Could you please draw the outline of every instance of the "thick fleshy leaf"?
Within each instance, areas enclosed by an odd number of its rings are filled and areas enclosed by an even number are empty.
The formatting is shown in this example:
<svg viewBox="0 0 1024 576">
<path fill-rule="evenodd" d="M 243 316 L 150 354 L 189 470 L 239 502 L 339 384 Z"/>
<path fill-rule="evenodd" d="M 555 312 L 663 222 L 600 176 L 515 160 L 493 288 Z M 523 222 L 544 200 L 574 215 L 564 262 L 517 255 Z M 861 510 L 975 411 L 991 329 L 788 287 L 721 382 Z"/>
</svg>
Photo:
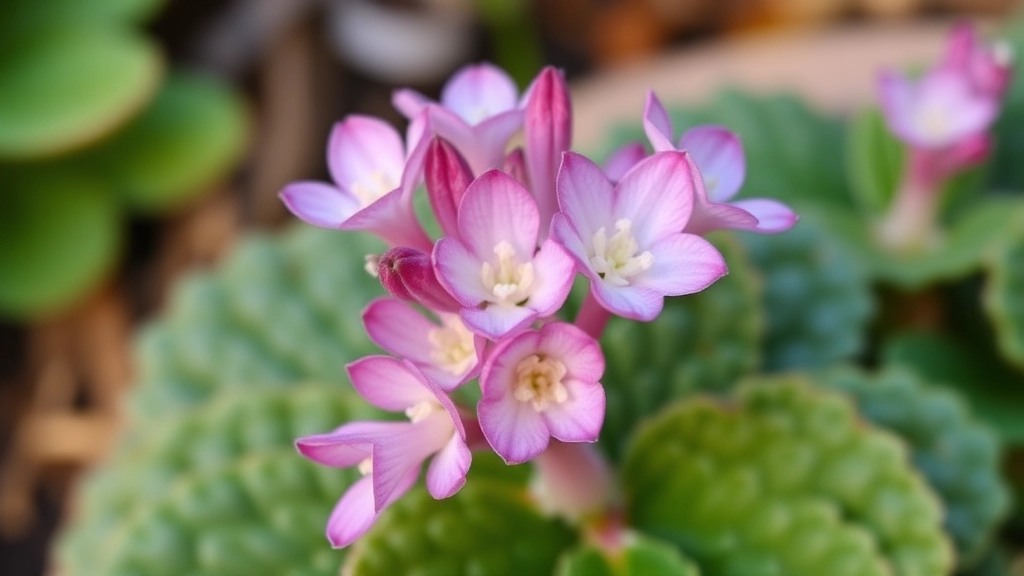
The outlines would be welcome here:
<svg viewBox="0 0 1024 576">
<path fill-rule="evenodd" d="M 885 120 L 880 110 L 876 108 L 869 108 L 855 115 L 847 132 L 846 157 L 846 172 L 852 195 L 865 212 L 877 214 L 883 211 L 889 204 L 900 184 L 907 155 L 903 144 L 890 133 L 885 124 Z"/>
<path fill-rule="evenodd" d="M 688 152 L 696 163 L 703 178 L 707 196 L 712 202 L 725 202 L 737 194 L 745 179 L 746 165 L 742 142 L 736 134 L 721 126 L 705 125 L 689 129 L 680 138 L 679 149 Z"/>
<path fill-rule="evenodd" d="M 700 576 L 701 572 L 693 562 L 681 554 L 677 548 L 648 536 L 627 532 L 621 536 L 624 541 L 621 546 L 610 553 L 590 544 L 566 553 L 560 558 L 556 576 Z"/>
<path fill-rule="evenodd" d="M 1022 226 L 1024 219 L 1017 218 L 1013 233 L 996 252 L 992 259 L 991 272 L 984 294 L 985 309 L 994 326 L 999 348 L 1005 358 L 1019 368 L 1024 368 L 1024 235 Z"/>
<path fill-rule="evenodd" d="M 0 60 L 0 157 L 15 159 L 37 158 L 72 150 L 104 137 L 126 122 L 148 103 L 158 87 L 163 70 L 161 55 L 155 44 L 130 28 L 86 19 L 55 20 L 6 32 Z"/>
</svg>

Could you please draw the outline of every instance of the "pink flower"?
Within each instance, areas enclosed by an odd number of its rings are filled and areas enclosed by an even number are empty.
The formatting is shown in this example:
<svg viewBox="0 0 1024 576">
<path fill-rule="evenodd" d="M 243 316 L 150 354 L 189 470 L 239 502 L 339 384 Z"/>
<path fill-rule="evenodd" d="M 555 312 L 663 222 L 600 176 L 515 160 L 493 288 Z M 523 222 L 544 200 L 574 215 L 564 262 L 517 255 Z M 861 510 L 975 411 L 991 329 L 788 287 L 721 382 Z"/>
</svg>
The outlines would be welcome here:
<svg viewBox="0 0 1024 576">
<path fill-rule="evenodd" d="M 530 88 L 527 98 L 525 122 L 525 154 L 531 189 L 539 207 L 542 238 L 547 236 L 552 215 L 558 210 L 555 184 L 562 153 L 569 150 L 572 136 L 572 111 L 569 93 L 562 75 L 553 67 L 545 67 L 538 76 Z"/>
<path fill-rule="evenodd" d="M 426 192 L 432 209 L 444 236 L 458 236 L 457 219 L 458 209 L 465 191 L 473 179 L 473 174 L 464 159 L 452 145 L 443 139 L 435 137 L 431 143 L 426 154 L 424 171 Z"/>
<path fill-rule="evenodd" d="M 472 334 L 455 314 L 439 314 L 441 324 L 431 321 L 409 304 L 392 298 L 380 298 L 370 303 L 363 313 L 363 321 L 367 332 L 372 341 L 391 354 L 408 360 L 444 390 L 449 391 L 464 383 L 478 373 L 485 342 L 483 338 Z"/>
<path fill-rule="evenodd" d="M 563 323 L 548 323 L 538 331 L 530 330 L 500 342 L 485 362 L 481 377 L 482 399 L 478 406 L 480 427 L 489 444 L 509 464 L 523 463 L 544 452 L 551 437 L 564 442 L 595 442 L 599 436 L 605 413 L 605 394 L 600 382 L 605 365 L 599 344 L 592 338 L 574 326 Z"/>
<path fill-rule="evenodd" d="M 620 316 L 643 321 L 653 320 L 661 311 L 664 297 L 694 293 L 704 289 L 728 271 L 722 256 L 710 243 L 696 235 L 682 232 L 690 217 L 694 200 L 692 167 L 685 152 L 670 151 L 657 153 L 639 163 L 614 186 L 599 167 L 581 155 L 565 153 L 558 179 L 558 198 L 561 211 L 552 221 L 552 234 L 571 254 L 580 270 L 591 280 L 591 293 L 604 308 Z"/>
<path fill-rule="evenodd" d="M 974 28 L 968 22 L 961 22 L 954 27 L 947 43 L 946 52 L 940 67 L 954 73 L 966 76 L 978 92 L 1000 99 L 1009 85 L 1012 75 L 1013 54 L 1010 45 L 1005 42 L 999 42 L 989 47 L 980 41 Z"/>
<path fill-rule="evenodd" d="M 440 106 L 420 93 L 407 89 L 395 91 L 392 100 L 393 105 L 408 118 L 413 119 L 426 110 L 436 134 L 451 142 L 462 154 L 476 174 L 502 165 L 505 150 L 511 137 L 523 127 L 523 114 L 518 101 L 518 92 L 513 80 L 501 69 L 487 63 L 467 66 L 455 73 L 442 90 Z"/>
<path fill-rule="evenodd" d="M 348 546 L 370 528 L 382 510 L 399 498 L 415 484 L 424 460 L 434 455 L 427 472 L 426 484 L 431 495 L 438 499 L 450 497 L 462 487 L 471 461 L 471 454 L 465 443 L 466 433 L 455 407 L 441 389 L 427 379 L 410 363 L 386 357 L 369 357 L 353 363 L 348 368 L 353 385 L 371 404 L 385 410 L 406 412 L 411 422 L 355 422 L 344 425 L 330 433 L 304 437 L 296 441 L 296 447 L 302 455 L 320 464 L 335 467 L 358 466 L 364 477 L 351 486 L 335 506 L 327 524 L 327 537 L 335 548 Z"/>
<path fill-rule="evenodd" d="M 635 165 L 648 156 L 646 149 L 642 143 L 634 141 L 626 144 L 614 151 L 608 158 L 605 163 L 604 168 L 605 173 L 612 182 L 617 182 Z"/>
<path fill-rule="evenodd" d="M 281 191 L 280 197 L 292 213 L 308 223 L 321 227 L 351 230 L 366 230 L 376 234 L 391 245 L 406 245 L 430 251 L 432 245 L 416 219 L 413 211 L 412 196 L 420 180 L 423 160 L 428 140 L 423 137 L 426 120 L 423 116 L 410 123 L 408 137 L 408 156 L 398 133 L 387 123 L 369 116 L 351 115 L 334 126 L 329 140 L 327 162 L 334 184 L 309 181 L 302 181 L 290 184 Z"/>
<path fill-rule="evenodd" d="M 751 199 L 729 202 L 739 191 L 745 177 L 745 157 L 739 136 L 720 126 L 701 126 L 690 129 L 681 136 L 677 147 L 672 144 L 673 131 L 669 116 L 653 91 L 648 94 L 643 123 L 646 135 L 656 152 L 679 149 L 689 152 L 698 171 L 694 171 L 695 184 L 693 214 L 685 231 L 695 234 L 705 234 L 716 229 L 736 229 L 764 233 L 778 233 L 789 229 L 796 223 L 797 217 L 787 205 L 772 199 Z"/>
<path fill-rule="evenodd" d="M 465 192 L 458 214 L 459 237 L 445 237 L 436 242 L 433 258 L 440 282 L 463 307 L 460 314 L 463 321 L 474 332 L 495 340 L 526 326 L 535 319 L 554 314 L 563 303 L 571 287 L 574 274 L 574 262 L 557 243 L 546 240 L 537 251 L 539 218 L 537 206 L 532 196 L 519 182 L 503 172 L 492 170 L 477 178 Z"/>
<path fill-rule="evenodd" d="M 390 249 L 380 256 L 376 272 L 382 285 L 391 295 L 402 300 L 419 304 L 435 312 L 458 312 L 460 306 L 438 281 L 430 254 L 414 248 L 399 246 Z"/>
</svg>

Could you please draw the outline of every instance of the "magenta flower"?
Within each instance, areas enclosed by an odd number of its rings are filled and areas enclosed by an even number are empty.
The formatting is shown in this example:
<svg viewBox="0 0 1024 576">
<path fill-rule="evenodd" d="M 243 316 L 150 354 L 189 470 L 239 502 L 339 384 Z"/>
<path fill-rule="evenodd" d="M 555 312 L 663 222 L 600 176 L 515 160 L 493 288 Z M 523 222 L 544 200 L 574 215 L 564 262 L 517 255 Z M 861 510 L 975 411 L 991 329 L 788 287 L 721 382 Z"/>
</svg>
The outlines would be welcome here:
<svg viewBox="0 0 1024 576">
<path fill-rule="evenodd" d="M 736 229 L 768 234 L 782 232 L 792 227 L 799 218 L 787 205 L 772 199 L 751 199 L 729 202 L 739 192 L 745 177 L 745 157 L 739 136 L 720 126 L 701 126 L 690 129 L 681 136 L 677 147 L 672 144 L 673 129 L 668 114 L 652 90 L 648 95 L 643 121 L 645 132 L 655 152 L 680 149 L 688 152 L 699 170 L 693 173 L 696 181 L 693 214 L 685 231 L 695 234 L 705 234 L 716 229 Z"/>
<path fill-rule="evenodd" d="M 426 110 L 436 134 L 449 141 L 460 151 L 476 174 L 501 166 L 506 148 L 511 137 L 523 127 L 523 114 L 518 99 L 518 91 L 513 80 L 501 69 L 487 63 L 467 66 L 456 72 L 443 88 L 440 104 L 413 90 L 403 89 L 394 92 L 392 103 L 403 114 L 411 120 Z"/>
<path fill-rule="evenodd" d="M 578 269 L 591 280 L 591 293 L 605 309 L 623 317 L 645 321 L 653 320 L 661 311 L 664 297 L 690 294 L 704 289 L 727 272 L 724 259 L 712 245 L 699 236 L 684 232 L 694 205 L 694 187 L 693 168 L 684 152 L 669 151 L 655 154 L 639 163 L 614 186 L 599 167 L 580 154 L 565 153 L 558 179 L 558 198 L 561 211 L 552 221 L 552 236 L 564 246 L 576 261 Z"/>
<path fill-rule="evenodd" d="M 414 302 L 436 312 L 458 312 L 461 307 L 438 281 L 430 254 L 414 248 L 399 246 L 390 249 L 380 256 L 377 264 L 376 273 L 382 285 L 389 294 L 407 302 Z"/>
<path fill-rule="evenodd" d="M 617 182 L 635 165 L 648 156 L 646 149 L 642 143 L 634 141 L 626 144 L 614 151 L 605 162 L 604 169 L 606 176 L 613 182 Z"/>
<path fill-rule="evenodd" d="M 460 316 L 471 330 L 488 338 L 496 340 L 524 327 L 536 319 L 554 314 L 563 303 L 571 287 L 574 274 L 574 262 L 557 243 L 546 240 L 537 251 L 539 227 L 538 208 L 532 196 L 519 182 L 503 172 L 492 170 L 477 178 L 465 192 L 458 214 L 459 238 L 445 237 L 436 242 L 433 257 L 439 280 L 463 307 Z"/>
<path fill-rule="evenodd" d="M 363 322 L 370 339 L 386 351 L 396 356 L 407 359 L 444 390 L 450 391 L 478 374 L 485 342 L 483 338 L 470 332 L 456 314 L 439 314 L 440 324 L 430 320 L 410 305 L 394 298 L 380 298 L 370 303 L 363 313 Z"/>
<path fill-rule="evenodd" d="M 980 41 L 974 28 L 968 22 L 961 22 L 955 26 L 947 43 L 946 52 L 940 67 L 954 73 L 966 76 L 978 92 L 1000 99 L 1009 85 L 1012 75 L 1013 54 L 1010 45 L 1005 42 L 998 42 L 989 47 Z"/>
<path fill-rule="evenodd" d="M 599 343 L 573 325 L 555 322 L 544 325 L 539 331 L 530 330 L 500 342 L 489 356 L 482 370 L 481 381 L 482 397 L 478 409 L 481 430 L 491 447 L 510 465 L 525 462 L 544 452 L 551 437 L 564 442 L 594 442 L 598 438 L 605 414 L 605 394 L 600 382 L 605 364 Z"/>
<path fill-rule="evenodd" d="M 530 186 L 539 207 L 542 239 L 547 236 L 551 218 L 558 209 L 555 187 L 557 174 L 562 154 L 570 148 L 572 132 L 572 111 L 569 93 L 562 75 L 553 67 L 545 67 L 528 90 L 524 130 L 526 143 L 525 147 L 526 165 L 529 174 Z"/>
<path fill-rule="evenodd" d="M 335 467 L 357 466 L 364 477 L 351 486 L 336 505 L 328 521 L 327 536 L 333 547 L 346 547 L 367 531 L 383 510 L 409 490 L 416 483 L 423 461 L 434 455 L 426 476 L 427 489 L 433 497 L 439 499 L 452 496 L 463 486 L 471 461 L 471 454 L 465 443 L 466 433 L 455 407 L 440 388 L 424 376 L 410 363 L 386 357 L 369 357 L 353 363 L 347 368 L 353 385 L 368 402 L 384 410 L 405 412 L 411 422 L 355 422 L 344 425 L 330 433 L 304 437 L 296 441 L 296 447 L 302 455 L 320 464 Z"/>
<path fill-rule="evenodd" d="M 381 120 L 369 116 L 351 115 L 334 126 L 328 143 L 327 162 L 334 184 L 306 181 L 288 184 L 279 195 L 290 211 L 301 219 L 318 227 L 369 231 L 376 234 L 389 244 L 430 250 L 432 245 L 416 219 L 413 211 L 412 197 L 421 176 L 423 158 L 428 140 L 423 138 L 426 120 L 423 116 L 411 122 L 408 137 L 408 154 L 397 131 Z"/>
</svg>

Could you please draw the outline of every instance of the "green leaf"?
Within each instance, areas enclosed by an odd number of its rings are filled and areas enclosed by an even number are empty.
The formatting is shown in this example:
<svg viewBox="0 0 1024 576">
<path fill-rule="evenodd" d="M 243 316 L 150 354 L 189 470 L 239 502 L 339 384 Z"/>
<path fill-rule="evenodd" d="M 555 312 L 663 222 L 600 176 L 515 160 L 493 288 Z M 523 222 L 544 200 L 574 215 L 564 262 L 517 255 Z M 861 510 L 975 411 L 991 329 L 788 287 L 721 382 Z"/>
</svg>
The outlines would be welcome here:
<svg viewBox="0 0 1024 576">
<path fill-rule="evenodd" d="M 0 315 L 23 319 L 54 313 L 72 304 L 98 285 L 116 261 L 121 234 L 119 210 L 109 191 L 88 173 L 65 166 L 38 166 L 26 167 L 4 166 L 0 168 L 0 228 L 3 232 L 3 240 L 0 244 Z"/>
<path fill-rule="evenodd" d="M 984 308 L 994 326 L 999 348 L 1005 358 L 1019 368 L 1024 368 L 1024 218 L 1017 218 L 1015 226 L 1006 229 L 1013 232 L 1013 236 L 998 249 L 992 259 L 991 273 L 988 279 L 983 296 Z"/>
<path fill-rule="evenodd" d="M 475 477 L 471 470 L 471 477 L 459 493 L 446 500 L 435 500 L 422 488 L 416 489 L 391 506 L 380 518 L 372 529 L 354 545 L 343 570 L 347 576 L 391 576 L 407 574 L 447 576 L 461 574 L 496 576 L 514 576 L 552 574 L 558 555 L 572 545 L 576 539 L 574 532 L 559 521 L 545 518 L 528 502 L 524 487 Z"/>
<path fill-rule="evenodd" d="M 942 511 L 938 499 L 910 464 L 905 444 L 886 432 L 862 425 L 850 400 L 839 394 L 814 388 L 797 376 L 748 381 L 729 405 L 698 397 L 676 404 L 643 425 L 627 452 L 623 473 L 629 516 L 635 528 L 671 542 L 696 561 L 705 576 L 751 576 L 784 574 L 788 576 L 855 575 L 944 576 L 953 569 L 952 547 L 941 529 Z"/>
<path fill-rule="evenodd" d="M 613 553 L 606 553 L 592 545 L 587 545 L 567 553 L 561 558 L 554 576 L 700 576 L 700 572 L 694 563 L 685 557 L 673 546 L 642 535 L 630 534 L 621 548 Z"/>
<path fill-rule="evenodd" d="M 889 368 L 873 377 L 854 369 L 837 369 L 822 375 L 819 381 L 849 394 L 855 401 L 861 413 L 873 423 L 898 434 L 909 444 L 914 464 L 942 499 L 945 507 L 945 527 L 956 545 L 958 564 L 962 569 L 977 564 L 992 542 L 996 528 L 1004 521 L 1010 510 L 1010 494 L 1001 476 L 1001 450 L 995 434 L 971 415 L 963 399 L 948 389 L 928 384 L 913 372 L 902 368 Z"/>
<path fill-rule="evenodd" d="M 118 191 L 129 206 L 140 211 L 153 212 L 175 207 L 210 189 L 232 169 L 244 152 L 248 133 L 246 113 L 243 101 L 226 86 L 212 79 L 193 74 L 177 73 L 170 77 L 147 109 L 91 156 L 102 166 L 116 184 Z"/>
<path fill-rule="evenodd" d="M 762 301 L 767 320 L 764 342 L 763 367 L 770 371 L 798 368 L 820 368 L 859 354 L 863 348 L 874 305 L 870 282 L 865 270 L 843 245 L 835 240 L 810 218 L 805 218 L 792 230 L 772 236 L 746 234 L 741 237 L 763 279 Z"/>
<path fill-rule="evenodd" d="M 882 359 L 886 365 L 898 365 L 910 368 L 929 381 L 940 382 L 955 387 L 969 402 L 974 412 L 995 429 L 1005 442 L 1020 444 L 1024 442 L 1024 420 L 1020 416 L 1024 411 L 1024 378 L 1010 369 L 988 349 L 982 346 L 975 346 L 973 342 L 935 334 L 905 334 L 887 341 L 882 351 Z"/>
<path fill-rule="evenodd" d="M 25 29 L 0 39 L 0 158 L 21 159 L 40 157 L 65 152 L 102 138 L 134 116 L 152 98 L 162 74 L 162 58 L 156 45 L 133 31 L 116 26 L 84 21 L 71 21 Z"/>
<path fill-rule="evenodd" d="M 851 191 L 863 210 L 868 213 L 879 214 L 888 206 L 894 194 L 900 185 L 906 155 L 903 144 L 889 132 L 879 108 L 869 108 L 856 115 L 847 131 L 847 148 L 846 165 Z"/>
<path fill-rule="evenodd" d="M 741 247 L 734 237 L 726 235 L 712 237 L 729 265 L 729 274 L 699 294 L 667 299 L 662 314 L 652 323 L 641 323 L 616 317 L 611 319 L 601 339 L 606 361 L 606 371 L 602 379 L 607 397 L 606 415 L 601 437 L 603 447 L 613 458 L 617 458 L 636 423 L 659 409 L 667 402 L 702 391 L 726 391 L 741 377 L 755 370 L 758 363 L 763 319 L 759 299 L 759 284 Z"/>
<path fill-rule="evenodd" d="M 145 21 L 153 17 L 165 4 L 167 0 L 91 0 L 87 3 L 76 0 L 5 0 L 5 17 L 0 26 L 7 30 L 15 30 L 28 26 L 37 26 L 56 21 L 75 21 L 90 20 L 106 23 L 129 23 Z"/>
</svg>

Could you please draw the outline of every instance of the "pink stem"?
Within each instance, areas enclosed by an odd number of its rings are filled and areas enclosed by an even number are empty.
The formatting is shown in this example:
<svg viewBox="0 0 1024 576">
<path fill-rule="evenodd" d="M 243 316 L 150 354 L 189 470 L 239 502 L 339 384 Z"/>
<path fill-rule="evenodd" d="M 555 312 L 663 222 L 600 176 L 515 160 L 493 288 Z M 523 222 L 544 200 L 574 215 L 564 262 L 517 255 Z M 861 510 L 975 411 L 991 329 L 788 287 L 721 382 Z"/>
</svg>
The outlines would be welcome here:
<svg viewBox="0 0 1024 576">
<path fill-rule="evenodd" d="M 936 223 L 938 215 L 940 184 L 931 172 L 928 163 L 929 159 L 927 155 L 911 149 L 909 163 L 905 176 L 888 211 L 883 218 L 878 228 L 879 237 L 882 245 L 898 253 L 910 253 L 924 249 L 937 233 Z"/>
<path fill-rule="evenodd" d="M 575 322 L 576 326 L 591 336 L 596 340 L 600 341 L 603 332 L 612 314 L 604 308 L 597 300 L 592 291 L 589 291 L 577 315 Z"/>
<path fill-rule="evenodd" d="M 588 518 L 602 518 L 614 512 L 617 498 L 611 466 L 591 443 L 565 443 L 552 439 L 547 449 L 533 460 L 536 476 L 533 487 L 542 507 L 550 512 L 572 520 L 580 520 Z"/>
</svg>

